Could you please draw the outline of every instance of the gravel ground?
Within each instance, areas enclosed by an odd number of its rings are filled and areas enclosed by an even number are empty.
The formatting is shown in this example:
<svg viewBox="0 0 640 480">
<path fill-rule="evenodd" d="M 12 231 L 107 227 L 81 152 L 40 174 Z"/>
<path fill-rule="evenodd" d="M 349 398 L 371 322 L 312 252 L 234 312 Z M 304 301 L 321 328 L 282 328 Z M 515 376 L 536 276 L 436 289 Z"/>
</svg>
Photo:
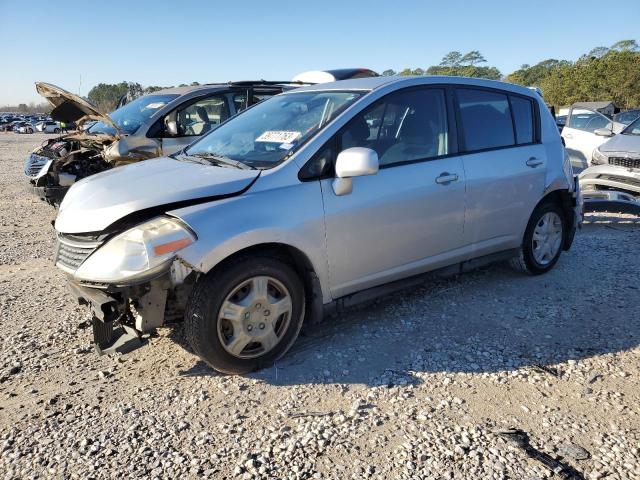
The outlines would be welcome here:
<svg viewBox="0 0 640 480">
<path fill-rule="evenodd" d="M 500 264 L 456 278 L 431 282 L 421 288 L 356 309 L 305 331 L 290 353 L 277 366 L 248 376 L 222 377 L 203 365 L 189 350 L 180 327 L 163 329 L 150 345 L 125 356 L 97 356 L 92 349 L 87 310 L 74 304 L 66 290 L 64 277 L 52 264 L 54 210 L 23 190 L 22 165 L 24 156 L 47 135 L 0 135 L 0 478 L 153 478 L 492 479 L 595 478 L 640 479 L 640 292 L 638 252 L 640 220 L 622 216 L 589 217 L 572 250 L 564 254 L 555 270 L 541 277 L 524 277 Z"/>
</svg>

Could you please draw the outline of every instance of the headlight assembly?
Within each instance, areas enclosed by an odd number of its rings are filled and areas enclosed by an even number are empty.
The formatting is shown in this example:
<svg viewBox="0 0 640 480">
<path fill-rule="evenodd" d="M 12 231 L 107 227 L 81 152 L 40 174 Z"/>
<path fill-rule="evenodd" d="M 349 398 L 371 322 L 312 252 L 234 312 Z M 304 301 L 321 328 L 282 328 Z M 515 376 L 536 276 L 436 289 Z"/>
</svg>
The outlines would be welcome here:
<svg viewBox="0 0 640 480">
<path fill-rule="evenodd" d="M 182 223 L 174 218 L 161 216 L 132 228 L 114 237 L 99 248 L 82 263 L 75 273 L 75 277 L 81 280 L 110 283 L 145 278 L 153 275 L 163 270 L 174 256 L 176 252 L 186 247 L 196 241 L 195 235 Z"/>
<path fill-rule="evenodd" d="M 591 164 L 594 165 L 599 165 L 608 163 L 608 157 L 602 153 L 599 149 L 600 148 L 595 148 L 592 154 L 592 160 Z"/>
</svg>

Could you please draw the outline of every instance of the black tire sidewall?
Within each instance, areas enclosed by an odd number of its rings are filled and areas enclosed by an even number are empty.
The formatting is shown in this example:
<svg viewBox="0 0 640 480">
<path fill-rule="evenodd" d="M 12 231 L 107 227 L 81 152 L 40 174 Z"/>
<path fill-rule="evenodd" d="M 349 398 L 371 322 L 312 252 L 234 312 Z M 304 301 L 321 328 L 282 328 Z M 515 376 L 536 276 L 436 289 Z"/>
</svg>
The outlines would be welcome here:
<svg viewBox="0 0 640 480">
<path fill-rule="evenodd" d="M 545 273 L 552 269 L 557 262 L 561 254 L 565 236 L 566 234 L 565 229 L 566 225 L 563 211 L 560 207 L 552 203 L 544 203 L 536 208 L 531 217 L 524 236 L 522 249 L 525 263 L 529 272 L 535 275 Z M 561 220 L 562 236 L 562 241 L 561 245 L 553 259 L 547 265 L 542 265 L 536 261 L 533 252 L 533 233 L 542 216 L 549 212 L 553 212 L 557 214 Z"/>
<path fill-rule="evenodd" d="M 197 355 L 213 368 L 224 373 L 236 374 L 249 372 L 272 364 L 288 350 L 297 337 L 303 322 L 305 309 L 303 284 L 293 268 L 281 260 L 270 257 L 259 257 L 239 260 L 206 275 L 198 280 L 189 299 L 185 315 L 188 340 Z M 237 358 L 226 351 L 219 339 L 217 328 L 218 313 L 223 302 L 232 289 L 244 281 L 256 276 L 270 276 L 281 282 L 290 293 L 292 301 L 292 314 L 288 328 L 279 344 L 272 350 L 263 356 L 250 359 Z"/>
</svg>

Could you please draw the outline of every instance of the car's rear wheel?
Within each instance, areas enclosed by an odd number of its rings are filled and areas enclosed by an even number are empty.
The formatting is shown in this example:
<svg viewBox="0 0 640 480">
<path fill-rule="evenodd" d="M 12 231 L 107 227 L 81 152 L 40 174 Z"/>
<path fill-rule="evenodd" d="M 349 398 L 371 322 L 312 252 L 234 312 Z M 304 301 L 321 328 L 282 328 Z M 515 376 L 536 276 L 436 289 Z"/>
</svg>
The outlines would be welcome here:
<svg viewBox="0 0 640 480">
<path fill-rule="evenodd" d="M 554 203 L 544 203 L 536 208 L 531 217 L 526 229 L 519 255 L 511 260 L 511 264 L 516 270 L 525 272 L 534 275 L 545 273 L 553 268 L 561 255 L 565 229 L 564 215 L 562 209 Z"/>
<path fill-rule="evenodd" d="M 55 128 L 54 131 L 54 133 L 58 134 L 59 133 L 62 131 L 58 128 Z"/>
<path fill-rule="evenodd" d="M 281 259 L 267 256 L 241 258 L 204 276 L 196 284 L 189 299 L 185 315 L 185 324 L 187 339 L 197 355 L 215 369 L 223 373 L 238 374 L 245 373 L 270 365 L 287 351 L 298 336 L 304 317 L 304 290 L 301 280 L 293 268 Z"/>
</svg>

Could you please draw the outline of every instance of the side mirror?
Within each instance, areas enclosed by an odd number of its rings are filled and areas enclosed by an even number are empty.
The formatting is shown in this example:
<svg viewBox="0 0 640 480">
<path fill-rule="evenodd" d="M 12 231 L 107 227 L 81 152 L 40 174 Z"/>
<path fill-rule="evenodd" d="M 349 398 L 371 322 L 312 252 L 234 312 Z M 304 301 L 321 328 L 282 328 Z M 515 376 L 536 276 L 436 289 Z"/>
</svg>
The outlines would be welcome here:
<svg viewBox="0 0 640 480">
<path fill-rule="evenodd" d="M 352 177 L 371 175 L 377 174 L 379 167 L 379 162 L 377 153 L 371 149 L 360 147 L 354 147 L 345 150 L 339 153 L 336 160 L 335 170 L 337 178 L 333 181 L 333 189 L 335 194 L 339 196 L 352 193 Z"/>
<path fill-rule="evenodd" d="M 614 135 L 613 131 L 607 128 L 600 128 L 595 130 L 594 129 L 594 134 L 598 136 L 609 137 L 613 136 Z"/>
</svg>

